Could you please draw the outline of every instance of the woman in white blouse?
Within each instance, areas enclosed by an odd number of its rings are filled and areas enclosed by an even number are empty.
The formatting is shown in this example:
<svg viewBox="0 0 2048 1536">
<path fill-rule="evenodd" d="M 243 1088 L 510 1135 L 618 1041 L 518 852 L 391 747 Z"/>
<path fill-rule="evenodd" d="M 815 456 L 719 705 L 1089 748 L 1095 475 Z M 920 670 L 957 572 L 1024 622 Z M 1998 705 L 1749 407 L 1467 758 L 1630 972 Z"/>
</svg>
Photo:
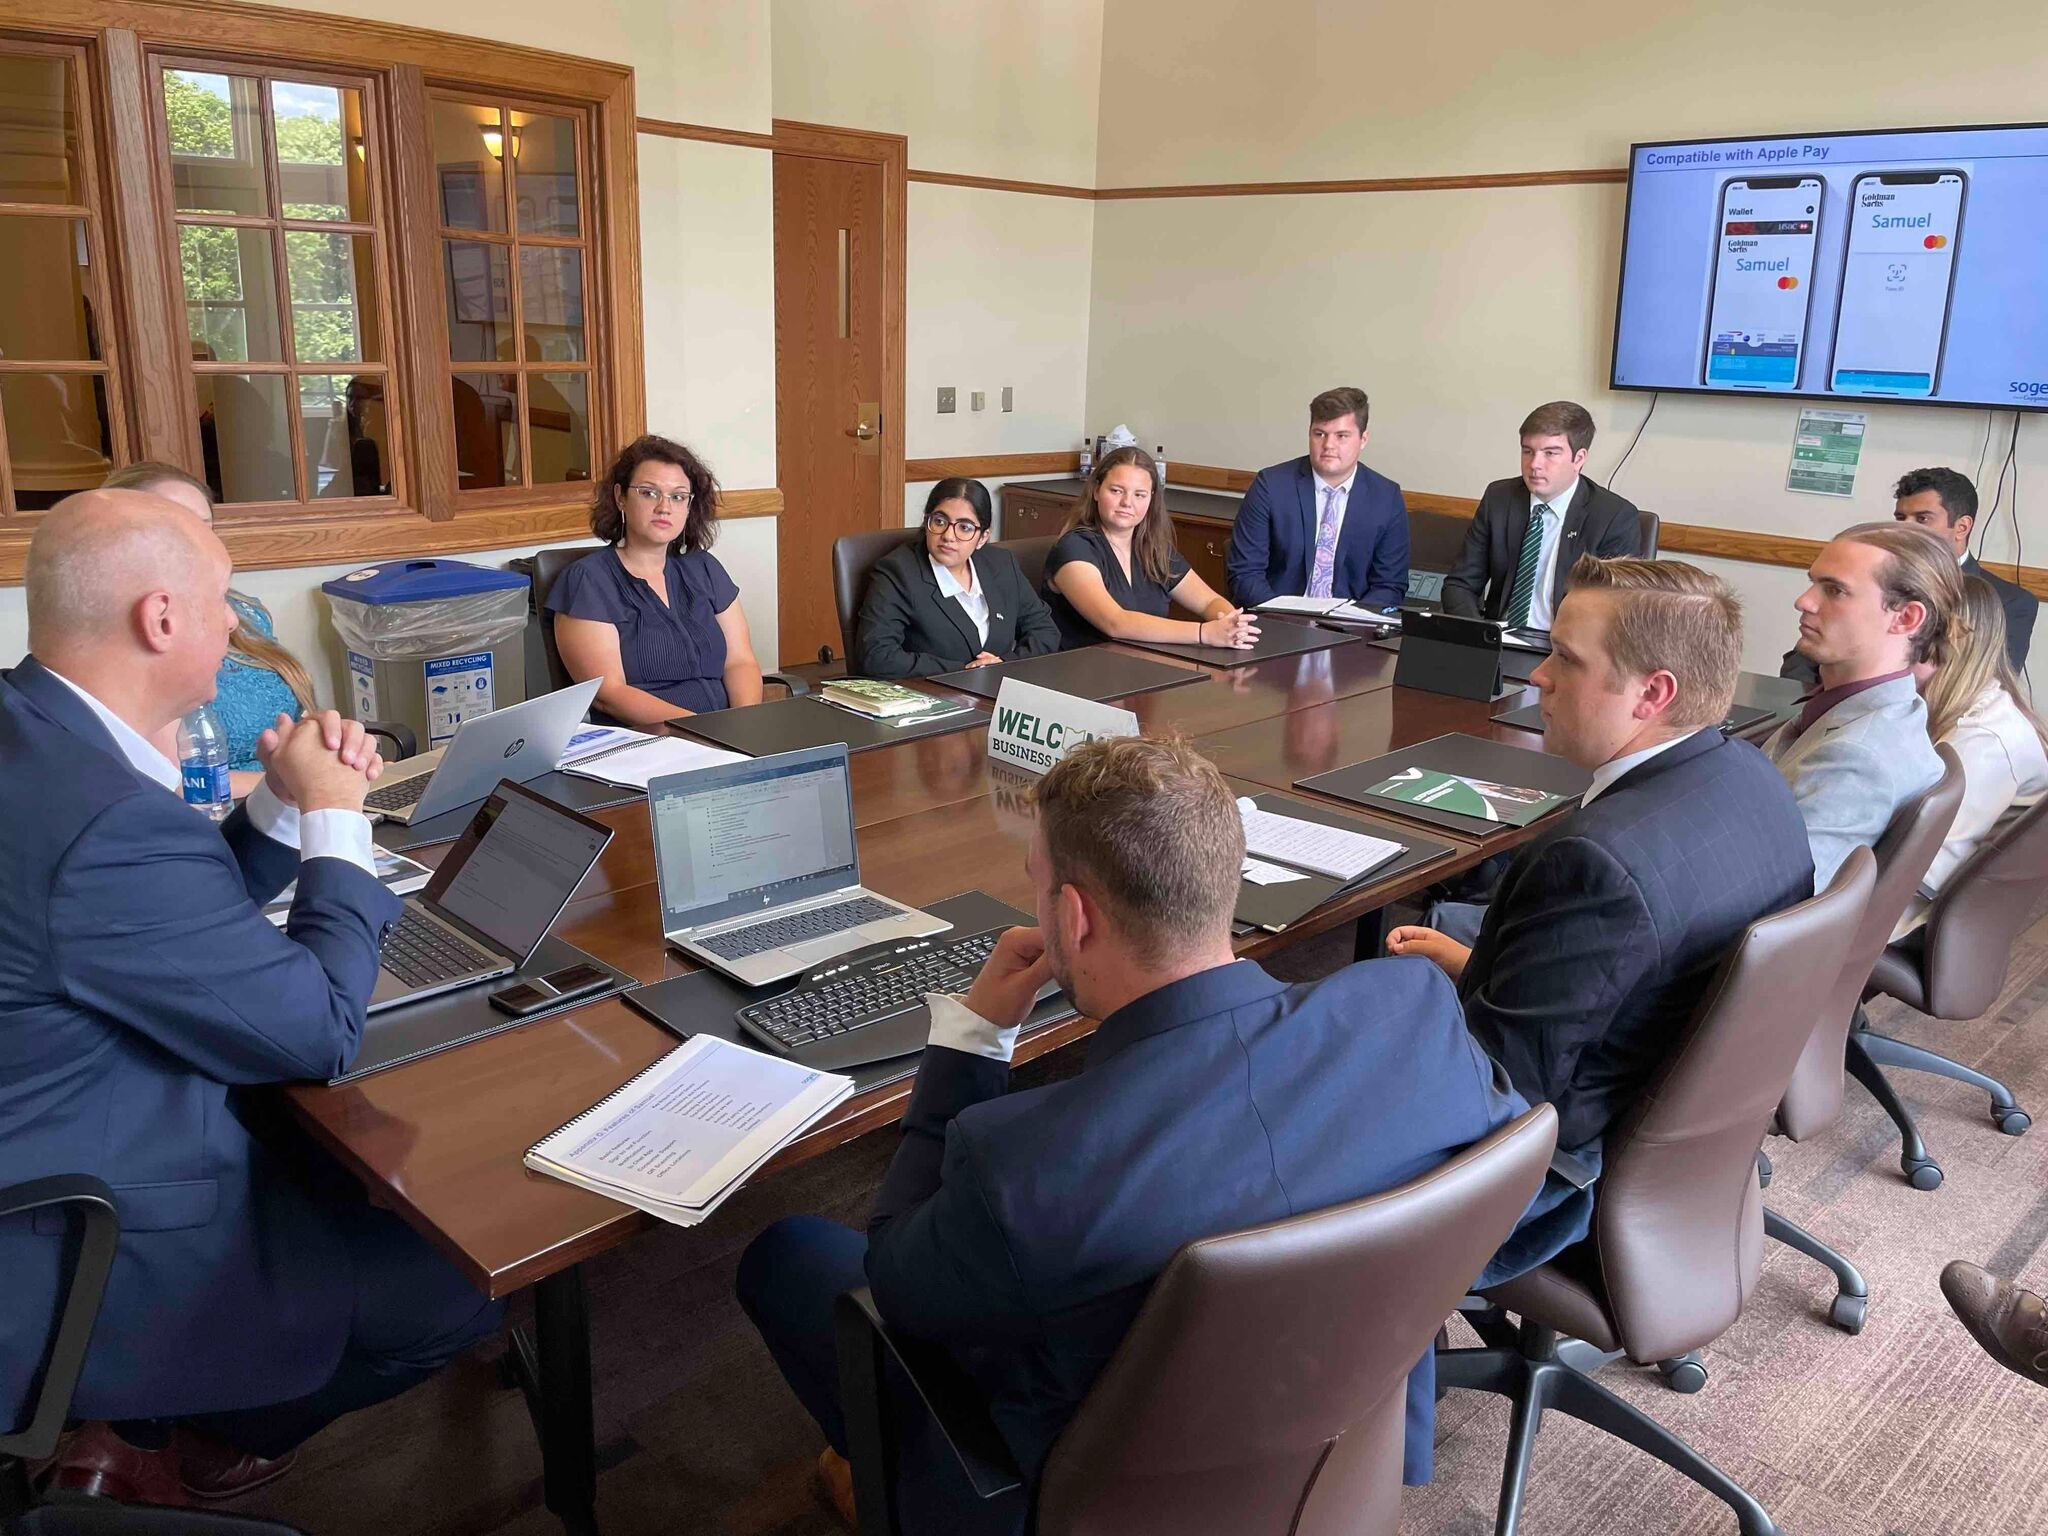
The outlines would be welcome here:
<svg viewBox="0 0 2048 1536">
<path fill-rule="evenodd" d="M 1953 873 L 1986 841 L 2048 793 L 2048 728 L 2025 701 L 2026 690 L 2007 659 L 2002 605 L 1995 591 L 1979 577 L 1965 578 L 1961 625 L 1965 627 L 1947 664 L 1937 669 L 1920 663 L 1914 671 L 1927 708 L 1929 737 L 1952 747 L 1962 762 L 1965 778 L 1963 796 L 1955 821 L 1893 938 L 1899 938 L 1923 925 L 1932 900 Z"/>
</svg>

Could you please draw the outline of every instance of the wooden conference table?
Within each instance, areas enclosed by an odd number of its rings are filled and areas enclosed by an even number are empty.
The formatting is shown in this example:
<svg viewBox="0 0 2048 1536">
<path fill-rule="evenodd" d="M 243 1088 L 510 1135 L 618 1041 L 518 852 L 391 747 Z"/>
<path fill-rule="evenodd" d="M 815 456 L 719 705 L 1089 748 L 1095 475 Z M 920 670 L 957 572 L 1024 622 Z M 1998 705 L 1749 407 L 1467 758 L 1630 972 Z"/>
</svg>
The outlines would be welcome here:
<svg viewBox="0 0 2048 1536">
<path fill-rule="evenodd" d="M 579 1263 L 658 1223 L 644 1213 L 523 1168 L 523 1151 L 672 1048 L 677 1039 L 614 997 L 340 1086 L 298 1085 L 281 1091 L 297 1120 L 365 1185 L 373 1200 L 398 1212 L 494 1298 L 535 1287 L 536 1330 L 513 1341 L 542 1442 L 546 1503 L 572 1532 L 595 1532 L 595 1454 L 588 1315 Z M 1182 731 L 1246 793 L 1290 789 L 1295 780 L 1456 730 L 1537 748 L 1540 737 L 1490 720 L 1526 698 L 1482 704 L 1392 686 L 1394 656 L 1365 643 L 1213 673 L 1206 680 L 1126 699 L 1147 732 Z M 856 753 L 851 771 L 864 884 L 915 906 L 974 888 L 1028 911 L 1034 899 L 1023 865 L 1031 831 L 1030 778 L 986 759 L 986 726 Z M 619 834 L 554 931 L 647 984 L 695 968 L 663 943 L 647 805 L 638 801 L 596 814 Z M 1253 958 L 1366 916 L 1482 858 L 1475 840 L 1388 820 L 1388 835 L 1424 833 L 1452 852 L 1341 896 L 1283 934 L 1246 933 L 1237 953 Z M 854 1096 L 769 1164 L 757 1179 L 896 1121 L 909 1094 L 908 1079 Z M 1020 1040 L 1016 1060 L 1026 1061 L 1091 1034 L 1095 1022 L 1074 1017 Z M 1488 855 L 1534 835 L 1532 828 L 1490 840 Z"/>
</svg>

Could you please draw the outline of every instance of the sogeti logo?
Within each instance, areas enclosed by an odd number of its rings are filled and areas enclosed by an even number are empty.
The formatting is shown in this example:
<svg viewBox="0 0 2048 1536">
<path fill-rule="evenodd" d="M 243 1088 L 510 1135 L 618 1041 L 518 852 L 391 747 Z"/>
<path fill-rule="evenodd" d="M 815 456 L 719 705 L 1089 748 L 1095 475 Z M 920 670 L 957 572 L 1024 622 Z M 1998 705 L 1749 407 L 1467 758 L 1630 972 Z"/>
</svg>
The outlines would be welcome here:
<svg viewBox="0 0 2048 1536">
<path fill-rule="evenodd" d="M 2009 382 L 2008 389 L 2010 394 L 2036 400 L 2048 397 L 2048 381 L 2028 381 L 2014 380 Z"/>
</svg>

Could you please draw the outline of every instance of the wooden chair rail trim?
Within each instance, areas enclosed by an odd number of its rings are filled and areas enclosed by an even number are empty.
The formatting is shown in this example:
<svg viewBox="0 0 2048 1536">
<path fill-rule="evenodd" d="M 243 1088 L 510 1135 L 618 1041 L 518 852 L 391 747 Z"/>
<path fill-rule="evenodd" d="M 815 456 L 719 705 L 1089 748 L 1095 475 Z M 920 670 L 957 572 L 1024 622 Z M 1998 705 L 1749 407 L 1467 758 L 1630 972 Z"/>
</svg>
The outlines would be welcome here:
<svg viewBox="0 0 2048 1536">
<path fill-rule="evenodd" d="M 1079 458 L 1077 451 L 1026 453 L 911 459 L 906 461 L 906 480 L 910 482 L 932 481 L 954 477 L 980 478 L 1078 472 Z"/>
<path fill-rule="evenodd" d="M 1103 194 L 1093 189 L 1082 186 L 912 169 L 908 171 L 908 180 L 929 184 L 1084 200 L 1098 200 Z"/>
<path fill-rule="evenodd" d="M 226 521 L 217 529 L 238 570 L 290 568 L 366 561 L 405 555 L 446 555 L 589 537 L 588 492 L 552 504 L 468 511 L 438 522 L 411 510 L 339 518 L 295 513 L 274 520 L 238 526 Z M 722 493 L 721 521 L 775 516 L 783 510 L 780 488 L 727 490 Z M 20 584 L 30 535 L 27 528 L 0 529 L 0 586 Z"/>
</svg>

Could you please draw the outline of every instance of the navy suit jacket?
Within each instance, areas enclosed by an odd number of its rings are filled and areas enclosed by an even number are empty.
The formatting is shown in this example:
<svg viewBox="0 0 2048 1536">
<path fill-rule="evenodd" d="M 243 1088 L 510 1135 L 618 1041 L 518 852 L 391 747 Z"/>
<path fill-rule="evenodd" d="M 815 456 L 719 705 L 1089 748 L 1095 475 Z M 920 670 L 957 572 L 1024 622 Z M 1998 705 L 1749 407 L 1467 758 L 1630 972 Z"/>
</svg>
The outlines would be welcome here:
<svg viewBox="0 0 2048 1536">
<path fill-rule="evenodd" d="M 1307 456 L 1260 471 L 1244 498 L 1235 519 L 1226 567 L 1231 599 L 1242 607 L 1252 607 L 1277 595 L 1306 595 L 1310 581 L 1322 500 Z M 1406 597 L 1409 567 L 1408 516 L 1398 484 L 1360 464 L 1350 491 L 1335 556 L 1332 592 L 1368 607 L 1393 607 Z"/>
<path fill-rule="evenodd" d="M 906 1134 L 881 1188 L 870 1224 L 867 1268 L 877 1305 L 893 1326 L 944 1345 L 988 1392 L 996 1420 L 1019 1463 L 1034 1480 L 1054 1442 L 1121 1341 L 1160 1271 L 1186 1242 L 1316 1210 L 1378 1192 L 1429 1170 L 1527 1108 L 1465 1030 L 1451 984 L 1427 961 L 1390 958 L 1351 966 L 1319 982 L 1288 987 L 1245 960 L 1182 979 L 1122 1007 L 1102 1022 L 1080 1076 L 1010 1095 L 1006 1064 L 940 1047 L 928 1048 L 904 1120 Z M 1426 1355 L 1409 1385 L 1409 1480 L 1426 1480 L 1433 1420 L 1433 1361 Z"/>
<path fill-rule="evenodd" d="M 117 1255 L 73 1408 L 83 1418 L 158 1417 L 263 1405 L 304 1395 L 331 1377 L 348 1335 L 355 1287 L 342 1241 L 313 1200 L 243 1127 L 232 1086 L 332 1076 L 356 1055 L 382 934 L 400 905 L 372 876 L 337 858 L 300 862 L 296 852 L 256 833 L 240 811 L 219 829 L 130 765 L 102 723 L 66 685 L 31 658 L 0 677 L 0 775 L 10 799 L 0 834 L 0 1167 L 7 1182 L 68 1173 L 95 1174 L 113 1187 L 121 1226 Z M 57 1307 L 64 1219 L 49 1215 L 0 1221 L 0 1424 L 17 1423 Z M 284 931 L 265 921 L 259 906 L 296 876 L 299 887 Z"/>
<path fill-rule="evenodd" d="M 1804 822 L 1782 773 L 1757 749 L 1708 727 L 1631 770 L 1592 802 L 1517 852 L 1498 886 L 1459 986 L 1472 1032 L 1528 1099 L 1553 1103 L 1560 1117 L 1559 1147 L 1573 1150 L 1596 1141 L 1668 1058 L 1716 968 L 1750 922 L 1812 896 L 1814 872 Z"/>
</svg>

